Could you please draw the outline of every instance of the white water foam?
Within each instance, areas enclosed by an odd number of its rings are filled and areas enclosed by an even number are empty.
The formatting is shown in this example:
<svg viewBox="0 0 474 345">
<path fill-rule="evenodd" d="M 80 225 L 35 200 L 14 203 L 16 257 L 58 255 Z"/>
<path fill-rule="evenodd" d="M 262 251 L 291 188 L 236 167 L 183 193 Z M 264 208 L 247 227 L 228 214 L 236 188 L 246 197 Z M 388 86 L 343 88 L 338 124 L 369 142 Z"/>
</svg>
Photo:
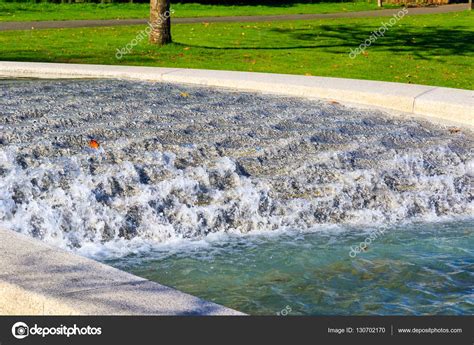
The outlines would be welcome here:
<svg viewBox="0 0 474 345">
<path fill-rule="evenodd" d="M 199 94 L 198 103 L 184 107 L 176 99 L 165 108 L 153 109 L 157 100 L 124 100 L 127 89 L 150 93 L 162 91 L 148 89 L 164 87 L 130 83 L 111 92 L 108 110 L 97 109 L 99 120 L 77 110 L 86 102 L 91 107 L 97 106 L 97 97 L 82 90 L 84 84 L 101 92 L 120 82 L 74 81 L 69 86 L 86 95 L 71 99 L 66 105 L 60 102 L 63 82 L 47 82 L 41 92 L 50 101 L 46 110 L 32 110 L 27 100 L 0 105 L 3 123 L 0 141 L 0 226 L 28 234 L 57 246 L 95 257 L 118 257 L 147 251 L 157 245 L 191 242 L 195 245 L 203 245 L 216 236 L 230 234 L 240 235 L 300 231 L 316 231 L 330 227 L 377 226 L 416 220 L 435 221 L 472 215 L 474 210 L 472 184 L 474 161 L 472 157 L 472 133 L 450 134 L 447 130 L 412 121 L 397 122 L 379 113 L 357 113 L 354 109 L 288 100 L 290 107 L 277 98 L 249 95 L 236 95 L 191 89 L 189 93 Z M 98 150 L 87 148 L 87 134 L 95 129 L 102 145 Z M 38 84 L 19 84 L 17 92 L 4 91 L 5 99 L 15 99 L 15 95 Z M 202 110 L 202 98 L 214 102 L 207 111 Z M 130 122 L 130 110 L 141 113 Z M 71 120 L 75 126 L 64 125 L 65 118 Z M 37 116 L 43 120 L 39 125 L 35 123 Z"/>
</svg>

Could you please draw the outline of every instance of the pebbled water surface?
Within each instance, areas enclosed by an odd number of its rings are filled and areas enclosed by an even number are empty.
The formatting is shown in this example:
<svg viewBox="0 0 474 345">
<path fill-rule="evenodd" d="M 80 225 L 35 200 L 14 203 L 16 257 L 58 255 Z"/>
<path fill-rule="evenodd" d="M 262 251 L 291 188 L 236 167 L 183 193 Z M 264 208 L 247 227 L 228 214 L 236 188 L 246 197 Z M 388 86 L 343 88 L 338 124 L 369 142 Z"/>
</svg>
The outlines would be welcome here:
<svg viewBox="0 0 474 345">
<path fill-rule="evenodd" d="M 472 225 L 474 162 L 474 135 L 471 131 L 434 125 L 424 121 L 390 116 L 379 111 L 354 109 L 333 103 L 186 86 L 114 80 L 0 80 L 0 226 L 22 232 L 57 246 L 122 267 L 148 277 L 252 313 L 273 313 L 289 305 L 295 314 L 396 313 L 472 313 Z M 367 250 L 353 259 L 347 255 L 349 248 L 368 236 L 366 230 L 387 229 Z M 90 138 L 100 142 L 100 149 L 89 148 Z"/>
<path fill-rule="evenodd" d="M 161 84 L 104 80 L 69 80 L 55 81 L 1 80 L 0 85 L 0 226 L 27 233 L 65 248 L 80 250 L 89 255 L 116 247 L 120 255 L 135 250 L 137 246 L 186 239 L 199 239 L 211 233 L 243 233 L 289 229 L 310 229 L 322 225 L 389 224 L 409 220 L 472 215 L 473 133 L 465 131 L 455 131 L 418 121 L 390 117 L 376 111 L 361 111 L 334 104 L 290 98 Z M 88 147 L 90 137 L 102 144 L 99 151 Z"/>
</svg>

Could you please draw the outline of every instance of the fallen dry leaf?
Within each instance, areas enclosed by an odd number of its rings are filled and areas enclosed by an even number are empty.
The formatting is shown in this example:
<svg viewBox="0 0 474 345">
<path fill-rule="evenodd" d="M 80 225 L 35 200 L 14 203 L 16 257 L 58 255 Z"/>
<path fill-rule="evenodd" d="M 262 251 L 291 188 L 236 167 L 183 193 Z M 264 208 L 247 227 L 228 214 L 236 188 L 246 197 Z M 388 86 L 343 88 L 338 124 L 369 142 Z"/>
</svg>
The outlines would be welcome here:
<svg viewBox="0 0 474 345">
<path fill-rule="evenodd" d="M 461 130 L 460 128 L 452 127 L 454 128 L 449 128 L 449 132 L 452 134 L 458 133 L 462 131 Z"/>
<path fill-rule="evenodd" d="M 93 139 L 92 138 L 89 142 L 89 147 L 93 149 L 98 149 L 100 146 L 100 144 L 98 143 L 99 142 Z"/>
</svg>

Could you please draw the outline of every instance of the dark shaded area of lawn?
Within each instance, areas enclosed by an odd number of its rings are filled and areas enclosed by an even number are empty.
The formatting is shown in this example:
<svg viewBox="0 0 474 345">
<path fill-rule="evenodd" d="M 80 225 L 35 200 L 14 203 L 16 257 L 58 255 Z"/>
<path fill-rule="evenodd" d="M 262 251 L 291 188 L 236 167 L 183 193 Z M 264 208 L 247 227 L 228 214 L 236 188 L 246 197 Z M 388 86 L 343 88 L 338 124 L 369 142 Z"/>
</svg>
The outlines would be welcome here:
<svg viewBox="0 0 474 345">
<path fill-rule="evenodd" d="M 222 5 L 232 5 L 237 6 L 241 5 L 246 6 L 257 6 L 261 5 L 274 6 L 279 6 L 283 7 L 292 6 L 296 4 L 308 4 L 326 2 L 324 3 L 332 2 L 336 3 L 349 2 L 356 2 L 349 0 L 326 0 L 322 1 L 304 0 L 294 0 L 296 1 L 288 0 L 279 1 L 277 0 L 241 0 L 237 1 L 229 0 L 180 0 L 173 3 L 197 3 L 201 4 Z M 142 2 L 146 2 L 145 0 Z"/>
<path fill-rule="evenodd" d="M 405 27 L 397 27 L 395 32 L 387 31 L 383 37 L 379 37 L 370 47 L 375 47 L 379 50 L 401 54 L 404 53 L 410 53 L 420 58 L 424 58 L 428 59 L 433 55 L 465 55 L 474 52 L 474 32 L 466 30 L 465 27 L 442 28 L 431 26 L 429 27 L 417 28 L 417 30 Z M 323 25 L 319 27 L 322 31 L 317 33 L 302 29 L 281 29 L 279 28 L 271 29 L 281 34 L 287 35 L 289 40 L 294 40 L 308 42 L 311 48 L 311 42 L 316 42 L 322 38 L 328 38 L 340 40 L 340 43 L 332 43 L 325 45 L 315 44 L 314 47 L 320 49 L 328 48 L 333 49 L 338 47 L 351 48 L 356 48 L 366 40 L 374 31 L 372 27 L 357 26 L 351 25 Z M 285 49 L 290 49 L 293 47 L 288 47 Z M 296 48 L 302 48 L 302 46 Z"/>
<path fill-rule="evenodd" d="M 0 21 L 34 21 L 59 20 L 116 19 L 148 18 L 149 14 L 149 2 L 143 3 L 92 3 L 88 2 L 78 3 L 57 3 L 43 2 L 39 3 L 29 2 L 7 2 L 0 0 Z M 250 5 L 231 3 L 208 4 L 194 3 L 182 3 L 171 1 L 171 8 L 173 9 L 175 18 L 192 17 L 204 17 L 273 15 L 347 12 L 379 10 L 375 0 L 360 0 L 344 2 L 336 2 L 332 0 L 322 2 L 275 2 L 277 3 L 254 2 Z M 400 6 L 388 5 L 383 8 L 395 8 Z"/>
<path fill-rule="evenodd" d="M 474 31 L 470 31 L 461 26 L 449 28 L 445 28 L 433 26 L 419 28 L 401 27 L 387 31 L 383 37 L 379 37 L 367 50 L 373 49 L 398 54 L 412 54 L 421 59 L 429 59 L 434 56 L 458 55 L 462 56 L 472 54 L 474 50 Z M 332 52 L 339 50 L 346 52 L 357 47 L 370 37 L 374 30 L 374 26 L 351 25 L 340 24 L 336 25 L 319 25 L 316 30 L 312 28 L 273 28 L 268 30 L 279 35 L 280 39 L 276 44 L 264 46 L 260 41 L 258 45 L 246 45 L 218 47 L 197 44 L 193 45 L 188 42 L 179 42 L 179 37 L 174 43 L 184 45 L 182 46 L 224 50 L 286 50 L 312 48 Z"/>
<path fill-rule="evenodd" d="M 171 1 L 172 4 L 181 3 L 179 4 L 194 3 L 208 5 L 222 5 L 245 6 L 257 6 L 261 5 L 283 7 L 292 6 L 296 4 L 314 4 L 323 2 L 328 3 L 356 2 L 362 0 L 326 0 L 322 1 L 306 0 L 285 0 L 281 1 L 275 0 L 240 0 L 236 1 L 232 0 L 182 0 L 178 1 Z M 61 0 L 13 0 L 0 0 L 0 2 L 38 3 L 44 2 L 53 3 L 61 3 Z M 130 3 L 130 0 L 121 0 L 119 1 L 115 0 L 110 3 Z M 134 0 L 133 3 L 149 3 L 149 0 Z M 97 0 L 93 1 L 86 1 L 86 3 L 93 3 L 100 4 L 101 0 Z M 64 1 L 68 4 L 68 0 Z M 71 5 L 75 5 L 74 1 Z M 458 0 L 462 2 L 464 0 Z"/>
</svg>

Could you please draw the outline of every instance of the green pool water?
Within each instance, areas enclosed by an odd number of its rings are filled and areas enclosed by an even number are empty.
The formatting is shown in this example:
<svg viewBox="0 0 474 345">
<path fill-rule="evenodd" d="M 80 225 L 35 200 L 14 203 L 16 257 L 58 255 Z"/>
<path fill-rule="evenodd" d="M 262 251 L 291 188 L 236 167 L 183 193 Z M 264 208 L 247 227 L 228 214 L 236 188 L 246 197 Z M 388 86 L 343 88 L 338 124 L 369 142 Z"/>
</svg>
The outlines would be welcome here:
<svg viewBox="0 0 474 345">
<path fill-rule="evenodd" d="M 457 221 L 413 224 L 395 227 L 379 228 L 330 228 L 309 233 L 290 231 L 284 233 L 240 236 L 228 235 L 160 247 L 116 260 L 107 260 L 108 263 L 135 274 L 250 314 L 267 315 L 404 315 L 444 314 L 457 315 L 474 314 L 474 231 L 472 219 Z M 366 247 L 358 253 L 351 252 L 351 248 Z M 359 244 L 372 242 L 367 246 Z"/>
</svg>

